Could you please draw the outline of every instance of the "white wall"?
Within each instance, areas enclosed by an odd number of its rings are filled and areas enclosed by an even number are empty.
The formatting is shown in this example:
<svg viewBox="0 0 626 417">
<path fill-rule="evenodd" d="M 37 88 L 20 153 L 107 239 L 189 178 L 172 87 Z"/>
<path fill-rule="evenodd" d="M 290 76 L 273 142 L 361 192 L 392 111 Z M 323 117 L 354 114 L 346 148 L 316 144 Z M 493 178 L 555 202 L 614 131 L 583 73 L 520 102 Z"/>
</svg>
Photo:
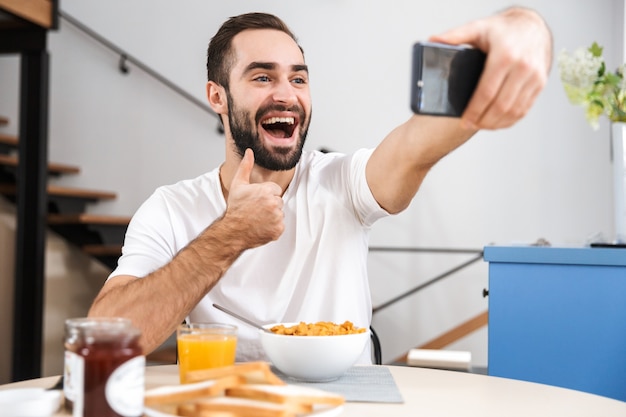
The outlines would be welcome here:
<svg viewBox="0 0 626 417">
<path fill-rule="evenodd" d="M 375 146 L 389 130 L 410 116 L 409 101 L 410 50 L 413 42 L 469 20 L 492 13 L 510 4 L 499 0 L 426 2 L 411 1 L 318 0 L 307 3 L 232 1 L 225 2 L 153 0 L 122 1 L 62 0 L 61 8 L 204 101 L 206 44 L 225 18 L 245 11 L 270 11 L 282 17 L 298 36 L 311 71 L 314 117 L 306 147 L 350 151 L 363 146 Z M 586 123 L 581 110 L 568 104 L 554 67 L 545 90 L 528 116 L 512 129 L 481 133 L 434 168 L 408 211 L 376 225 L 372 233 L 371 245 L 465 248 L 479 249 L 489 243 L 533 242 L 542 236 L 555 245 L 583 245 L 591 234 L 613 235 L 608 125 L 604 120 L 595 132 Z M 123 76 L 116 69 L 119 58 L 62 20 L 60 30 L 51 34 L 50 160 L 82 166 L 82 174 L 57 181 L 66 185 L 117 191 L 117 201 L 90 206 L 92 212 L 129 215 L 159 185 L 200 174 L 218 165 L 223 159 L 223 138 L 216 133 L 217 121 L 135 68 Z M 389 361 L 488 308 L 481 289 L 488 287 L 486 263 L 479 263 L 377 314 L 373 324 L 382 339 L 384 360 Z M 518 1 L 541 12 L 553 29 L 555 52 L 598 42 L 603 45 L 612 67 L 622 50 L 623 0 L 571 1 Z M 469 258 L 465 255 L 370 254 L 370 276 L 375 306 Z M 17 120 L 16 102 L 3 92 L 15 90 L 17 59 L 0 56 L 0 113 Z M 474 365 L 487 365 L 487 329 L 483 329 L 449 348 L 472 350 Z M 62 334 L 63 310 L 47 311 L 46 334 Z M 87 289 L 94 284 L 90 265 L 66 272 Z M 60 355 L 48 352 L 44 362 L 44 374 L 60 373 Z M 73 301 L 85 311 L 92 297 Z M 15 123 L 1 131 L 17 133 Z M 49 255 L 48 264 L 59 261 Z"/>
</svg>

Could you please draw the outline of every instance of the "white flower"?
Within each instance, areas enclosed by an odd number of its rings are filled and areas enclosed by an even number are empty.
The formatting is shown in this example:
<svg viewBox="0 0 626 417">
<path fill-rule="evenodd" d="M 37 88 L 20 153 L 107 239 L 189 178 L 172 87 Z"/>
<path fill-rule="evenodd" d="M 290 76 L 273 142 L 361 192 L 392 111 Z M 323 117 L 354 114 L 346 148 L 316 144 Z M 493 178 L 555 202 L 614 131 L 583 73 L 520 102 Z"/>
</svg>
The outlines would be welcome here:
<svg viewBox="0 0 626 417">
<path fill-rule="evenodd" d="M 608 72 L 602 56 L 602 48 L 595 41 L 589 49 L 579 48 L 571 55 L 564 50 L 558 55 L 558 62 L 560 77 L 569 101 L 584 108 L 587 120 L 594 129 L 598 129 L 598 120 L 601 115 L 605 115 L 610 121 L 626 121 L 626 81 L 624 77 L 624 65 L 620 66 L 614 73 Z"/>
<path fill-rule="evenodd" d="M 592 87 L 597 77 L 602 64 L 602 57 L 594 57 L 588 49 L 579 48 L 570 56 L 566 50 L 561 51 L 558 57 L 558 63 L 562 82 L 569 84 L 575 87 L 587 89 Z"/>
</svg>

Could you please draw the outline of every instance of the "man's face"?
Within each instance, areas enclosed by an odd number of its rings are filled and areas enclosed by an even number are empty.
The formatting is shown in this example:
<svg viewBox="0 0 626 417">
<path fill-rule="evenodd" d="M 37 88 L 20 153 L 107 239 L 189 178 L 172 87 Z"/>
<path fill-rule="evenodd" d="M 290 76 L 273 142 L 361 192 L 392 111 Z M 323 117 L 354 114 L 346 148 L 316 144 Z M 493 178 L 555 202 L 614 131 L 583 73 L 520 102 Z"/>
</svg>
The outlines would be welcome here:
<svg viewBox="0 0 626 417">
<path fill-rule="evenodd" d="M 256 164 L 269 170 L 288 170 L 294 167 L 300 158 L 308 129 L 311 113 L 311 103 L 308 82 L 308 71 L 302 54 L 296 43 L 285 33 L 274 30 L 247 30 L 238 34 L 233 40 L 236 59 L 230 77 L 230 87 L 227 92 L 228 106 L 228 123 L 238 153 L 243 156 L 246 148 L 251 148 L 254 152 Z"/>
</svg>

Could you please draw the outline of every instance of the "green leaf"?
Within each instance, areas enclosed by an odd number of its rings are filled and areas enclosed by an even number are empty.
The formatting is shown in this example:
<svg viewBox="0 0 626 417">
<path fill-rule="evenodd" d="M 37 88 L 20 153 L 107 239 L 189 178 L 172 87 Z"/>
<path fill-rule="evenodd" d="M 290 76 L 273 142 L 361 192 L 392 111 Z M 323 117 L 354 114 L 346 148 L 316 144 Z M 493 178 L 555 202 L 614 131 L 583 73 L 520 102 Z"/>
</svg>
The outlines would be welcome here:
<svg viewBox="0 0 626 417">
<path fill-rule="evenodd" d="M 603 51 L 603 47 L 602 47 L 595 42 L 594 42 L 591 47 L 588 48 L 589 52 L 591 52 L 594 57 L 598 57 L 602 56 Z"/>
<path fill-rule="evenodd" d="M 621 77 L 615 74 L 609 72 L 609 73 L 606 74 L 606 78 L 607 84 L 614 87 L 618 87 L 620 83 L 621 79 Z"/>
<path fill-rule="evenodd" d="M 601 110 L 604 108 L 604 103 L 601 101 L 597 99 L 595 99 L 591 101 L 591 107 L 596 107 Z"/>
</svg>

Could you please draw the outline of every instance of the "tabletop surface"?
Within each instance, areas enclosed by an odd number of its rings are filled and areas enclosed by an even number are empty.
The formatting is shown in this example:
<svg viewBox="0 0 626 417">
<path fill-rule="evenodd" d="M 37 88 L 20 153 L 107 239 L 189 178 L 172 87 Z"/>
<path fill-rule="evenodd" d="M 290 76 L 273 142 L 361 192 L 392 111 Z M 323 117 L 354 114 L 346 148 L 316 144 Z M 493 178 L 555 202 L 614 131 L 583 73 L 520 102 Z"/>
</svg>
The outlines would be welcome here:
<svg viewBox="0 0 626 417">
<path fill-rule="evenodd" d="M 499 417 L 534 416 L 585 417 L 593 416 L 612 417 L 626 417 L 626 402 L 573 390 L 529 382 L 461 372 L 398 366 L 390 366 L 389 368 L 404 400 L 402 404 L 348 402 L 344 406 L 341 416 L 358 416 L 362 417 L 387 415 L 396 417 L 415 416 Z M 146 367 L 146 388 L 178 383 L 178 371 L 176 365 Z M 59 377 L 47 377 L 0 386 L 0 389 L 24 387 L 52 387 L 57 381 Z M 71 415 L 60 411 L 55 417 L 63 417 Z"/>
<path fill-rule="evenodd" d="M 581 265 L 612 266 L 621 267 L 626 266 L 626 248 L 578 247 L 554 247 L 532 246 L 485 246 L 483 260 L 492 263 L 548 264 Z"/>
</svg>

